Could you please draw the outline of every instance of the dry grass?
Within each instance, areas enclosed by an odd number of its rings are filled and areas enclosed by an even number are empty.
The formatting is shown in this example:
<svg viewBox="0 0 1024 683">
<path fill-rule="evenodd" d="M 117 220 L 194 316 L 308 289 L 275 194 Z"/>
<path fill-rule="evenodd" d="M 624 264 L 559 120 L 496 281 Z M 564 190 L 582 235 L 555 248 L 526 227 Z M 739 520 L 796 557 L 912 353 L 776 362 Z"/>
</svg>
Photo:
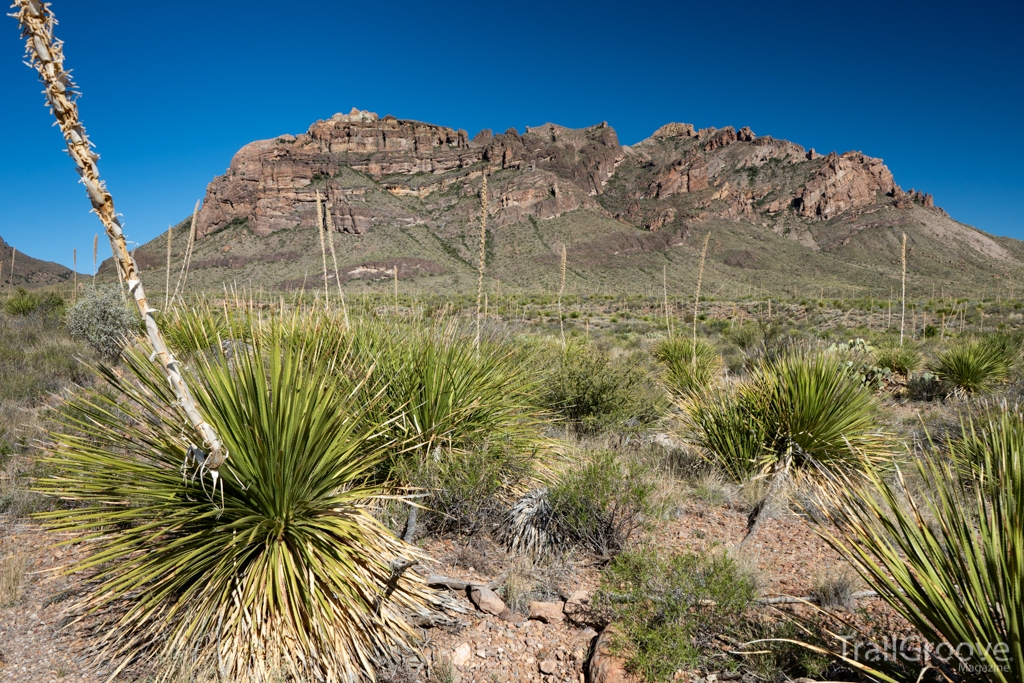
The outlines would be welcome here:
<svg viewBox="0 0 1024 683">
<path fill-rule="evenodd" d="M 861 585 L 860 576 L 848 565 L 840 569 L 833 569 L 819 576 L 815 581 L 812 591 L 812 596 L 823 609 L 841 608 L 851 611 L 856 608 L 856 602 L 854 594 Z"/>
<path fill-rule="evenodd" d="M 23 555 L 13 554 L 0 557 L 0 608 L 10 607 L 19 603 L 23 595 L 25 575 L 29 560 Z"/>
</svg>

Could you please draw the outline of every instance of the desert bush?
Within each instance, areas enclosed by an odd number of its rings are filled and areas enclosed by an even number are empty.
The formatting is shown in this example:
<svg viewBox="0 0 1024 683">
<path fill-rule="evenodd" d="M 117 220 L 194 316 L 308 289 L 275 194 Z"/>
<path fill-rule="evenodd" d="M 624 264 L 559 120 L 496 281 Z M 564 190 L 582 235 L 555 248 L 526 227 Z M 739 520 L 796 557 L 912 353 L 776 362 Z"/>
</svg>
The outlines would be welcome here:
<svg viewBox="0 0 1024 683">
<path fill-rule="evenodd" d="M 548 498 L 554 523 L 559 527 L 560 535 L 569 545 L 580 545 L 607 559 L 624 550 L 637 531 L 642 528 L 653 509 L 652 495 L 655 489 L 650 472 L 638 461 L 623 463 L 613 451 L 601 451 L 592 454 L 580 465 L 566 472 L 558 482 L 549 489 Z"/>
<path fill-rule="evenodd" d="M 391 420 L 386 427 L 396 441 L 421 453 L 432 453 L 486 449 L 492 445 L 527 453 L 547 448 L 548 442 L 539 437 L 544 415 L 535 407 L 538 379 L 529 354 L 521 351 L 505 339 L 486 335 L 476 347 L 474 332 L 463 328 L 454 320 L 438 320 L 433 325 L 403 324 L 385 320 L 369 319 L 356 322 L 335 349 L 351 355 L 356 380 L 370 372 L 370 379 L 360 391 L 368 399 L 379 394 L 380 407 Z"/>
<path fill-rule="evenodd" d="M 954 461 L 964 472 L 969 474 L 981 467 L 989 453 L 1009 452 L 1014 453 L 1024 453 L 1024 412 L 1019 404 L 1010 405 L 1005 401 L 991 402 L 984 402 L 975 415 L 969 414 L 961 419 L 960 429 L 945 438 L 945 444 Z"/>
<path fill-rule="evenodd" d="M 100 355 L 108 359 L 115 359 L 119 356 L 127 341 L 138 332 L 140 323 L 138 314 L 125 303 L 121 289 L 115 285 L 108 285 L 91 291 L 77 304 L 67 311 L 66 318 L 66 327 L 71 336 L 85 342 Z"/>
<path fill-rule="evenodd" d="M 639 426 L 653 422 L 662 416 L 665 406 L 661 392 L 642 369 L 622 358 L 612 361 L 607 353 L 592 344 L 574 340 L 562 351 L 555 352 L 541 397 L 541 405 L 561 415 L 578 433 L 592 433 L 607 429 Z"/>
<path fill-rule="evenodd" d="M 63 297 L 56 293 L 31 293 L 20 286 L 14 295 L 7 299 L 4 303 L 4 309 L 8 314 L 25 316 L 37 312 L 45 314 L 52 313 L 59 314 L 63 312 L 65 304 Z"/>
<path fill-rule="evenodd" d="M 710 395 L 694 402 L 687 410 L 693 439 L 733 481 L 742 482 L 756 475 L 791 471 L 812 474 L 819 470 L 862 470 L 866 467 L 878 467 L 890 458 L 890 444 L 877 419 L 877 409 L 871 392 L 850 369 L 833 354 L 797 351 L 761 365 L 754 371 L 750 380 L 733 392 Z"/>
<path fill-rule="evenodd" d="M 625 461 L 611 451 L 601 451 L 590 454 L 579 463 L 565 470 L 552 485 L 527 492 L 509 507 L 498 529 L 500 538 L 511 551 L 535 558 L 539 556 L 561 556 L 578 548 L 583 548 L 606 559 L 626 548 L 636 532 L 645 527 L 649 516 L 656 510 L 654 472 L 645 461 L 635 458 Z"/>
<path fill-rule="evenodd" d="M 852 568 L 845 567 L 840 570 L 821 575 L 816 578 L 812 589 L 811 595 L 823 609 L 828 609 L 840 607 L 852 611 L 856 606 L 856 601 L 854 597 L 859 581 L 859 576 Z"/>
<path fill-rule="evenodd" d="M 670 681 L 677 670 L 692 670 L 706 660 L 714 638 L 720 634 L 734 634 L 754 596 L 753 580 L 744 574 L 730 557 L 722 553 L 703 555 L 684 553 L 663 556 L 650 548 L 619 554 L 602 573 L 600 588 L 592 601 L 617 624 L 619 635 L 612 645 L 626 660 L 626 670 L 650 681 Z"/>
<path fill-rule="evenodd" d="M 866 484 L 837 476 L 835 486 L 822 494 L 817 507 L 829 512 L 817 531 L 828 543 L 856 566 L 865 582 L 931 644 L 949 643 L 945 662 L 935 657 L 928 663 L 939 668 L 947 680 L 1008 682 L 1024 680 L 1024 505 L 1024 461 L 1018 417 L 992 414 L 966 420 L 960 437 L 973 460 L 970 467 L 958 467 L 936 449 L 914 462 L 922 491 L 912 491 L 902 475 L 892 481 L 868 470 Z M 978 432 L 988 432 L 988 438 L 977 440 Z M 973 643 L 969 652 L 956 646 Z"/>
<path fill-rule="evenodd" d="M 497 524 L 516 493 L 532 481 L 535 474 L 535 453 L 522 451 L 499 442 L 480 449 L 448 451 L 417 451 L 416 456 L 404 458 L 397 463 L 393 472 L 397 480 L 422 490 L 422 497 L 419 501 L 423 508 L 418 517 L 427 529 L 435 534 L 454 533 L 470 534 Z"/>
<path fill-rule="evenodd" d="M 746 352 L 754 347 L 761 342 L 763 335 L 761 327 L 757 324 L 753 322 L 749 322 L 737 326 L 730 332 L 726 335 L 727 339 L 737 346 L 741 351 Z"/>
<path fill-rule="evenodd" d="M 687 416 L 693 440 L 705 453 L 713 464 L 730 480 L 737 483 L 749 481 L 762 472 L 765 445 L 768 440 L 768 426 L 759 418 L 761 411 L 756 396 L 751 390 L 742 390 L 733 392 L 720 391 L 711 393 L 688 405 Z"/>
<path fill-rule="evenodd" d="M 663 340 L 655 347 L 654 354 L 656 359 L 662 363 L 665 369 L 663 380 L 670 393 L 679 398 L 684 398 L 702 393 L 712 386 L 724 362 L 713 345 L 705 340 L 694 340 L 687 338 L 676 337 Z"/>
<path fill-rule="evenodd" d="M 955 393 L 964 394 L 987 393 L 1008 378 L 1009 368 L 1008 356 L 1003 345 L 982 340 L 973 340 L 955 344 L 939 355 L 938 362 L 934 369 L 936 373 Z"/>
<path fill-rule="evenodd" d="M 185 354 L 196 352 L 204 352 L 218 349 L 223 342 L 231 339 L 228 326 L 228 321 L 222 309 L 215 308 L 205 301 L 201 301 L 194 306 L 187 308 L 174 308 L 161 316 L 159 323 L 169 347 L 174 353 Z M 236 331 L 243 332 L 249 328 L 234 325 Z M 237 317 L 243 313 L 236 311 L 232 314 Z"/>
<path fill-rule="evenodd" d="M 401 615 L 428 609 L 433 600 L 409 572 L 395 574 L 393 561 L 420 558 L 417 548 L 401 543 L 369 514 L 368 506 L 387 492 L 373 482 L 373 471 L 389 454 L 387 437 L 359 396 L 338 391 L 335 377 L 340 361 L 330 362 L 321 343 L 286 345 L 280 336 L 250 333 L 252 348 L 229 359 L 223 354 L 202 354 L 190 365 L 192 388 L 204 416 L 216 428 L 230 456 L 214 481 L 187 458 L 190 444 L 201 443 L 160 371 L 143 348 L 124 353 L 124 372 L 100 368 L 107 391 L 87 389 L 71 401 L 72 409 L 62 414 L 48 463 L 53 475 L 39 480 L 39 491 L 76 503 L 74 509 L 59 509 L 42 515 L 47 527 L 91 538 L 89 555 L 74 567 L 89 574 L 91 590 L 76 606 L 79 610 L 103 614 L 111 607 L 118 616 L 102 628 L 98 643 L 108 661 L 134 658 L 145 652 L 166 661 L 215 667 L 229 680 L 265 679 L 275 669 L 296 680 L 350 681 L 371 678 L 373 664 L 409 646 L 417 636 Z"/>
</svg>

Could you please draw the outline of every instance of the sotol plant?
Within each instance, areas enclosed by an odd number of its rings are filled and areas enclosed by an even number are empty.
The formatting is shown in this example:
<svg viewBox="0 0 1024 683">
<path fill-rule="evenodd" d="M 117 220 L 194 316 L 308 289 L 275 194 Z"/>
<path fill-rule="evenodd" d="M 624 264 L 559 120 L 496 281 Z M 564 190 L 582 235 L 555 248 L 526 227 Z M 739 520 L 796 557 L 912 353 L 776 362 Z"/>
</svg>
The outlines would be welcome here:
<svg viewBox="0 0 1024 683">
<path fill-rule="evenodd" d="M 367 505 L 386 492 L 371 482 L 374 470 L 390 453 L 384 427 L 358 394 L 339 391 L 335 375 L 343 370 L 328 339 L 315 342 L 280 333 L 280 321 L 270 329 L 231 329 L 231 337 L 249 339 L 248 346 L 238 344 L 230 358 L 218 351 L 196 355 L 191 363 L 197 400 L 223 436 L 232 456 L 221 470 L 223 489 L 215 492 L 200 478 L 183 475 L 181 452 L 197 437 L 159 370 L 142 350 L 125 353 L 125 374 L 101 369 L 105 385 L 81 393 L 63 414 L 48 463 L 53 474 L 38 483 L 39 490 L 75 504 L 43 515 L 50 529 L 72 531 L 89 542 L 89 555 L 72 569 L 91 574 L 91 590 L 78 607 L 89 613 L 117 610 L 100 639 L 104 657 L 126 661 L 141 652 L 151 651 L 172 665 L 162 673 L 171 678 L 183 662 L 206 664 L 227 680 L 264 680 L 274 670 L 298 680 L 337 682 L 369 679 L 375 662 L 411 645 L 417 638 L 400 613 L 425 611 L 431 601 L 417 577 L 401 570 L 420 557 L 417 550 L 395 538 L 367 512 Z"/>
<path fill-rule="evenodd" d="M 969 467 L 958 467 L 937 450 L 915 462 L 919 480 L 924 483 L 923 495 L 912 489 L 898 471 L 895 481 L 868 470 L 866 484 L 840 476 L 815 505 L 829 524 L 817 527 L 824 539 L 858 567 L 864 581 L 931 644 L 953 644 L 944 654 L 951 660 L 929 662 L 942 671 L 946 680 L 1008 683 L 1024 679 L 1024 440 L 1019 417 L 992 408 L 979 418 L 966 420 L 960 439 L 954 439 L 953 452 L 971 457 Z"/>
</svg>

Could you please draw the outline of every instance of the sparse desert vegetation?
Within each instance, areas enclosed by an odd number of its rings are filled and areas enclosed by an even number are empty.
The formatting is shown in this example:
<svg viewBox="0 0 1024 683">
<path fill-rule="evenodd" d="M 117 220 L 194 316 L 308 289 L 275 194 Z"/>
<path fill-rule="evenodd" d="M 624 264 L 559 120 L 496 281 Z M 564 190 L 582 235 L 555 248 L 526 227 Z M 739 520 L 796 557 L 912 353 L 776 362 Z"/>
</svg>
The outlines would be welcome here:
<svg viewBox="0 0 1024 683">
<path fill-rule="evenodd" d="M 44 539 L 48 527 L 72 542 L 73 588 L 45 609 L 71 615 L 102 606 L 104 618 L 87 617 L 89 641 L 126 665 L 121 678 L 213 676 L 220 666 L 240 681 L 257 675 L 423 681 L 454 675 L 573 680 L 599 666 L 619 666 L 641 681 L 697 680 L 710 674 L 752 681 L 805 677 L 912 680 L 926 667 L 905 663 L 868 673 L 843 661 L 837 631 L 875 642 L 890 632 L 940 643 L 978 633 L 1016 648 L 1020 620 L 1008 606 L 1020 584 L 1012 549 L 1020 442 L 1020 313 L 1001 301 L 986 333 L 972 327 L 932 336 L 911 328 L 900 348 L 878 310 L 844 329 L 829 325 L 831 302 L 821 302 L 820 322 L 800 316 L 801 304 L 774 299 L 771 321 L 764 302 L 705 300 L 696 355 L 690 338 L 671 337 L 656 300 L 567 302 L 565 319 L 522 315 L 523 307 L 548 306 L 536 295 L 515 295 L 482 318 L 478 345 L 475 301 L 452 299 L 445 306 L 384 292 L 350 299 L 346 318 L 312 293 L 260 298 L 258 294 L 196 299 L 161 316 L 205 414 L 219 427 L 230 454 L 220 481 L 181 469 L 191 436 L 134 323 L 122 353 L 112 357 L 73 337 L 69 305 L 0 313 L 6 351 L 2 371 L 27 380 L 4 384 L 4 528 Z M 34 557 L 15 544 L 3 554 L 5 603 L 48 600 L 29 571 Z M 968 391 L 950 367 L 966 350 L 1000 365 L 983 390 Z M 303 605 L 308 615 L 261 632 L 247 626 L 258 603 L 268 625 Z M 965 601 L 996 606 L 961 628 Z M 587 629 L 610 634 L 596 650 L 572 640 Z M 953 659 L 939 669 L 953 680 L 979 680 L 956 673 L 968 664 Z M 273 651 L 295 654 L 271 661 L 251 655 L 277 638 Z M 314 636 L 348 644 L 325 659 Z M 923 397 L 913 387 L 924 376 L 943 388 Z M 739 332 L 727 314 L 742 307 L 749 317 Z M 180 656 L 200 638 L 205 659 Z M 690 383 L 695 354 L 704 375 Z M 783 571 L 772 560 L 793 555 Z M 719 359 L 738 354 L 734 370 Z"/>
<path fill-rule="evenodd" d="M 268 289 L 190 286 L 188 275 L 197 242 L 203 252 L 196 271 L 300 261 L 297 252 L 258 249 L 245 217 L 234 215 L 235 171 L 213 183 L 229 201 L 197 206 L 189 227 L 166 234 L 162 311 L 145 297 L 140 274 L 148 252 L 131 252 L 80 121 L 48 4 L 15 1 L 29 57 L 112 249 L 119 281 L 58 273 L 36 290 L 15 289 L 14 253 L 0 317 L 0 671 L 5 680 L 43 679 L 265 683 L 557 682 L 1020 681 L 1024 672 L 1024 523 L 1022 306 L 1009 282 L 989 287 L 992 262 L 1020 249 L 952 222 L 925 193 L 903 193 L 882 163 L 856 152 L 819 158 L 794 145 L 740 132 L 670 124 L 626 154 L 608 126 L 505 133 L 499 169 L 489 133 L 471 145 L 466 133 L 419 124 L 416 144 L 465 155 L 435 175 L 452 174 L 434 188 L 429 173 L 336 163 L 329 143 L 311 177 L 323 286 L 275 278 Z M 827 293 L 809 268 L 798 278 L 780 261 L 767 279 L 723 277 L 726 268 L 754 269 L 765 255 L 739 248 L 748 229 L 729 219 L 754 213 L 756 205 L 778 254 L 814 246 L 845 247 L 877 209 L 891 256 L 896 227 L 919 218 L 911 242 L 975 245 L 962 298 L 945 292 L 952 261 L 934 259 L 926 275 L 943 284 L 929 296 L 908 268 L 908 235 L 901 228 L 898 299 L 878 296 L 891 263 Z M 526 254 L 489 230 L 488 187 L 507 190 L 540 163 L 573 179 L 536 193 L 556 200 L 522 216 L 543 249 Z M 338 269 L 333 220 L 352 236 L 389 217 L 408 240 L 440 249 L 447 267 L 412 256 Z M 679 285 L 690 277 L 660 261 L 661 284 L 643 267 L 685 243 L 693 225 L 670 227 L 680 217 L 707 219 L 691 298 Z M 479 249 L 434 235 L 441 211 L 474 209 L 480 180 Z M 353 109 L 305 137 L 278 137 L 279 158 L 349 125 L 379 125 L 377 115 Z M 251 215 L 261 237 L 289 247 L 267 220 L 307 220 L 286 200 Z M 407 284 L 409 280 L 442 274 L 457 286 L 462 265 L 475 275 L 475 296 Z M 619 283 L 585 260 L 622 251 L 642 255 Z M 380 213 L 320 203 L 339 177 Z M 504 286 L 487 280 L 496 250 L 526 267 Z M 804 219 L 817 216 L 854 231 L 844 240 L 812 231 Z M 844 173 L 863 179 L 842 197 L 826 196 Z M 172 296 L 175 233 L 186 248 Z M 253 251 L 225 257 L 241 233 Z M 864 265 L 833 260 L 840 279 Z M 642 240 L 620 227 L 631 220 L 647 229 Z M 544 264 L 557 264 L 557 279 L 540 284 Z M 590 176 L 577 165 L 592 162 L 613 168 Z M 581 225 L 607 238 L 583 241 Z M 394 136 L 410 127 L 392 117 Z M 537 217 L 562 222 L 541 230 Z"/>
</svg>

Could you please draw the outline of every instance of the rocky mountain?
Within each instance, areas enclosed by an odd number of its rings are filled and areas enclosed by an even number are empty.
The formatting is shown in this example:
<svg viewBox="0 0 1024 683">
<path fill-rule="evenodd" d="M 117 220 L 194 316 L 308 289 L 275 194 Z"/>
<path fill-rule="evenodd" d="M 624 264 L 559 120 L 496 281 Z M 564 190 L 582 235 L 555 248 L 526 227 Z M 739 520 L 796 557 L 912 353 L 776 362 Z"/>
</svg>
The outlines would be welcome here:
<svg viewBox="0 0 1024 683">
<path fill-rule="evenodd" d="M 575 130 L 552 124 L 495 134 L 485 129 L 471 138 L 466 131 L 356 110 L 314 123 L 305 133 L 249 143 L 234 156 L 226 173 L 211 182 L 198 217 L 196 251 L 191 271 L 200 287 L 234 281 L 272 288 L 322 285 L 323 269 L 317 230 L 317 196 L 322 196 L 337 248 L 341 280 L 347 283 L 401 277 L 433 290 L 475 290 L 482 180 L 488 174 L 487 269 L 489 278 L 523 289 L 546 289 L 555 285 L 562 246 L 566 248 L 571 287 L 579 291 L 638 291 L 661 283 L 663 274 L 673 286 L 691 287 L 703 238 L 710 231 L 708 282 L 742 291 L 853 286 L 864 290 L 887 291 L 898 275 L 900 240 L 907 233 L 913 286 L 1001 287 L 1024 274 L 1024 250 L 1020 241 L 994 237 L 954 220 L 924 192 L 902 190 L 882 160 L 857 152 L 820 154 L 791 142 L 755 134 L 749 127 L 696 130 L 691 124 L 669 123 L 635 146 L 623 146 L 607 123 Z M 164 268 L 166 235 L 141 248 L 136 256 L 143 268 Z M 175 260 L 183 252 L 188 224 L 182 224 L 174 236 Z"/>
<path fill-rule="evenodd" d="M 26 255 L 19 251 L 15 254 L 15 248 L 7 243 L 0 236 L 0 288 L 23 287 L 27 289 L 72 282 L 72 270 L 57 263 L 39 260 Z M 13 261 L 13 283 L 12 280 L 12 259 Z"/>
</svg>

